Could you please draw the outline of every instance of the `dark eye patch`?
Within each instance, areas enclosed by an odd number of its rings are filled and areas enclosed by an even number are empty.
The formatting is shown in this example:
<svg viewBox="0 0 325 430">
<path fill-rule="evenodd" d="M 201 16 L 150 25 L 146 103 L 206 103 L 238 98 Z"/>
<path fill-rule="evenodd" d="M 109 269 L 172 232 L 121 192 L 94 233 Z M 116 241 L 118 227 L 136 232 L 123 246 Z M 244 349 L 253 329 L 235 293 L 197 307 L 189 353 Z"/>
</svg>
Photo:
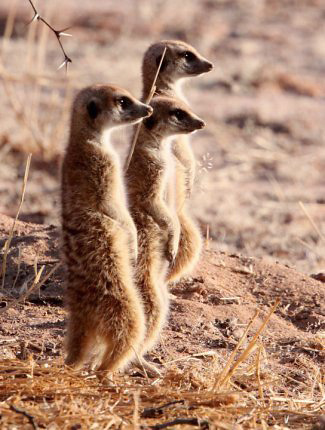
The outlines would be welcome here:
<svg viewBox="0 0 325 430">
<path fill-rule="evenodd" d="M 91 100 L 87 105 L 87 110 L 88 114 L 91 119 L 96 119 L 96 118 L 100 113 L 100 109 L 97 103 L 93 100 Z"/>
<path fill-rule="evenodd" d="M 194 54 L 190 51 L 186 51 L 182 53 L 182 55 L 186 60 L 186 61 L 190 62 L 196 60 L 196 58 L 197 58 L 195 54 Z"/>
<path fill-rule="evenodd" d="M 187 113 L 184 111 L 180 109 L 175 109 L 171 111 L 171 115 L 175 117 L 178 121 L 182 121 L 183 120 L 187 117 Z"/>
<path fill-rule="evenodd" d="M 130 107 L 132 104 L 132 100 L 125 96 L 122 97 L 118 98 L 117 103 L 118 101 L 118 104 L 123 108 L 121 109 L 126 109 Z"/>
</svg>

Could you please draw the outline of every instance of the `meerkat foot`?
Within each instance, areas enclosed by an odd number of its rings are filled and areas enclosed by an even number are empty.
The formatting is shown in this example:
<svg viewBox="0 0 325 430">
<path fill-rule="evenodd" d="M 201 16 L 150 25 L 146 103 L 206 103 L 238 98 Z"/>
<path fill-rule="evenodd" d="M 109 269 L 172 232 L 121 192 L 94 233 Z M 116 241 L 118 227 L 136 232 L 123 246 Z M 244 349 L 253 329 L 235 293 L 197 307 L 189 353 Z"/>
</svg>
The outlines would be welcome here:
<svg viewBox="0 0 325 430">
<path fill-rule="evenodd" d="M 163 375 L 162 371 L 158 369 L 158 367 L 150 363 L 145 359 L 142 357 L 138 357 L 133 363 L 136 368 L 142 371 L 144 371 L 149 378 L 157 378 L 157 377 L 161 378 Z"/>
</svg>

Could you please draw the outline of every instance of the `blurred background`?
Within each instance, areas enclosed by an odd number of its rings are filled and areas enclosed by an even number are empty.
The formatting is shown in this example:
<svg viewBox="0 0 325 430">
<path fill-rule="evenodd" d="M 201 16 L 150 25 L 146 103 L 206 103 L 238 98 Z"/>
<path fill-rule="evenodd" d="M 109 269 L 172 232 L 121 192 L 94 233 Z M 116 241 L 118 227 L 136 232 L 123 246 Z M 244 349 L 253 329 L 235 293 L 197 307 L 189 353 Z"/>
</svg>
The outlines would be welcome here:
<svg viewBox="0 0 325 430">
<path fill-rule="evenodd" d="M 191 137 L 198 164 L 196 189 L 191 206 L 210 248 L 252 256 L 261 256 L 293 266 L 309 274 L 324 270 L 325 240 L 325 21 L 325 4 L 323 0 L 80 0 L 34 0 L 38 12 L 57 30 L 72 27 L 66 31 L 74 36 L 61 38 L 63 45 L 72 62 L 66 73 L 64 68 L 57 70 L 63 59 L 57 40 L 43 23 L 35 21 L 27 25 L 34 15 L 29 0 L 2 0 L 0 6 L 0 212 L 14 217 L 17 213 L 27 154 L 33 153 L 26 194 L 20 217 L 24 221 L 59 225 L 59 165 L 67 138 L 71 98 L 79 87 L 93 83 L 113 82 L 128 89 L 137 97 L 141 94 L 141 58 L 148 45 L 162 39 L 181 39 L 193 45 L 216 66 L 211 73 L 189 81 L 184 91 L 195 112 L 207 121 L 207 128 Z M 119 130 L 115 135 L 118 151 L 124 158 L 129 146 L 129 131 Z"/>
</svg>

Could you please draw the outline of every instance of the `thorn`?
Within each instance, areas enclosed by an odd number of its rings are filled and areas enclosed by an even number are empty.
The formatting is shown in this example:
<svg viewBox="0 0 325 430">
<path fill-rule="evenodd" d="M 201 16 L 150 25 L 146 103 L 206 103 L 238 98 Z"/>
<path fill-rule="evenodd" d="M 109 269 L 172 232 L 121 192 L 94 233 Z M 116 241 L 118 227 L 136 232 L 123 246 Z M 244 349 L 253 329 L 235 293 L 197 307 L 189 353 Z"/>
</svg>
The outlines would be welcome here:
<svg viewBox="0 0 325 430">
<path fill-rule="evenodd" d="M 63 62 L 57 69 L 58 70 L 59 70 L 65 66 L 66 67 L 66 71 L 67 71 L 68 65 L 68 63 L 72 63 L 72 61 L 69 57 L 65 56 L 65 58 Z"/>
<path fill-rule="evenodd" d="M 58 33 L 59 38 L 61 36 L 65 36 L 72 37 L 72 34 L 66 33 L 61 31 L 59 32 Z"/>
<path fill-rule="evenodd" d="M 40 19 L 39 18 L 39 17 L 38 13 L 35 13 L 35 15 L 33 17 L 26 25 L 27 26 L 29 25 L 36 20 Z"/>
<path fill-rule="evenodd" d="M 63 63 L 56 69 L 59 70 L 65 66 L 67 66 L 68 61 L 66 60 L 68 59 L 64 59 Z"/>
</svg>

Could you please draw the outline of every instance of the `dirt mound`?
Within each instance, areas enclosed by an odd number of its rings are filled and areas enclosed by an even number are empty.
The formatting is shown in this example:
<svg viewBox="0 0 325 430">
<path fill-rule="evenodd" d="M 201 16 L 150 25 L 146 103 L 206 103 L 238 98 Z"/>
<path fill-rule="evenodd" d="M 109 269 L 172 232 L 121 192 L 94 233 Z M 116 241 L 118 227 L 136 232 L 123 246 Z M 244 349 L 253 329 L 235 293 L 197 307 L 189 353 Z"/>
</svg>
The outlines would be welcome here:
<svg viewBox="0 0 325 430">
<path fill-rule="evenodd" d="M 156 352 L 162 360 L 175 358 L 182 354 L 196 353 L 208 350 L 215 350 L 234 347 L 256 308 L 265 311 L 279 298 L 281 303 L 266 329 L 263 340 L 271 345 L 277 343 L 291 347 L 305 343 L 301 350 L 317 359 L 320 351 L 312 351 L 312 345 L 315 335 L 325 329 L 325 292 L 323 283 L 280 264 L 273 264 L 261 259 L 226 254 L 206 250 L 202 256 L 200 264 L 193 276 L 171 287 L 171 311 L 169 323 L 164 332 L 162 340 L 164 347 L 158 347 Z M 55 227 L 19 222 L 8 254 L 5 288 L 4 292 L 12 298 L 22 294 L 35 275 L 35 267 L 45 266 L 44 276 L 59 260 L 59 232 Z M 64 271 L 61 267 L 41 288 L 40 292 L 32 294 L 20 311 L 10 310 L 14 316 L 17 311 L 24 322 L 23 333 L 30 339 L 29 327 L 33 327 L 32 334 L 43 335 L 42 329 L 47 327 L 51 337 L 52 319 L 53 315 L 60 317 L 61 338 L 63 334 L 63 287 Z M 3 238 L 1 246 L 9 233 L 13 220 L 6 216 L 0 216 L 0 233 Z M 43 323 L 35 326 L 32 315 L 37 314 L 39 319 L 42 313 L 40 309 L 46 310 Z M 252 327 L 255 330 L 261 322 L 263 311 Z M 10 312 L 3 322 L 3 328 L 11 321 Z M 25 306 L 31 318 L 26 322 L 24 313 Z M 6 296 L 5 295 L 1 306 L 5 306 Z M 38 326 L 40 331 L 35 330 Z"/>
<path fill-rule="evenodd" d="M 205 376 L 213 361 L 218 369 L 222 368 L 242 336 L 247 325 L 258 307 L 260 313 L 252 326 L 244 348 L 263 321 L 268 310 L 278 297 L 281 303 L 271 318 L 257 345 L 263 353 L 264 360 L 262 368 L 263 375 L 272 375 L 278 382 L 272 393 L 285 396 L 302 394 L 301 387 L 311 390 L 306 381 L 310 372 L 319 369 L 325 358 L 322 331 L 325 327 L 325 292 L 323 283 L 280 264 L 273 264 L 261 259 L 244 257 L 206 250 L 193 277 L 171 286 L 171 309 L 169 322 L 163 333 L 160 343 L 151 355 L 151 359 L 167 369 L 161 384 L 189 385 L 192 389 L 201 390 L 211 385 L 211 375 Z M 13 304 L 13 300 L 27 290 L 35 277 L 35 267 L 45 266 L 44 277 L 58 260 L 59 232 L 55 227 L 26 223 L 18 221 L 16 227 L 7 262 L 6 280 L 1 302 L 0 348 L 2 357 L 11 360 L 34 360 L 38 367 L 49 360 L 62 366 L 63 344 L 66 315 L 63 304 L 64 269 L 60 268 L 38 291 L 32 293 L 24 303 Z M 1 247 L 8 235 L 14 219 L 0 215 Z M 235 382 L 236 388 L 243 390 L 249 389 L 253 375 L 244 375 Z M 308 428 L 297 422 L 297 428 Z M 139 372 L 133 372 L 133 377 L 139 376 Z M 318 394 L 315 384 L 314 395 Z M 4 311 L 6 305 L 12 307 Z M 191 366 L 196 366 L 194 372 Z"/>
</svg>

